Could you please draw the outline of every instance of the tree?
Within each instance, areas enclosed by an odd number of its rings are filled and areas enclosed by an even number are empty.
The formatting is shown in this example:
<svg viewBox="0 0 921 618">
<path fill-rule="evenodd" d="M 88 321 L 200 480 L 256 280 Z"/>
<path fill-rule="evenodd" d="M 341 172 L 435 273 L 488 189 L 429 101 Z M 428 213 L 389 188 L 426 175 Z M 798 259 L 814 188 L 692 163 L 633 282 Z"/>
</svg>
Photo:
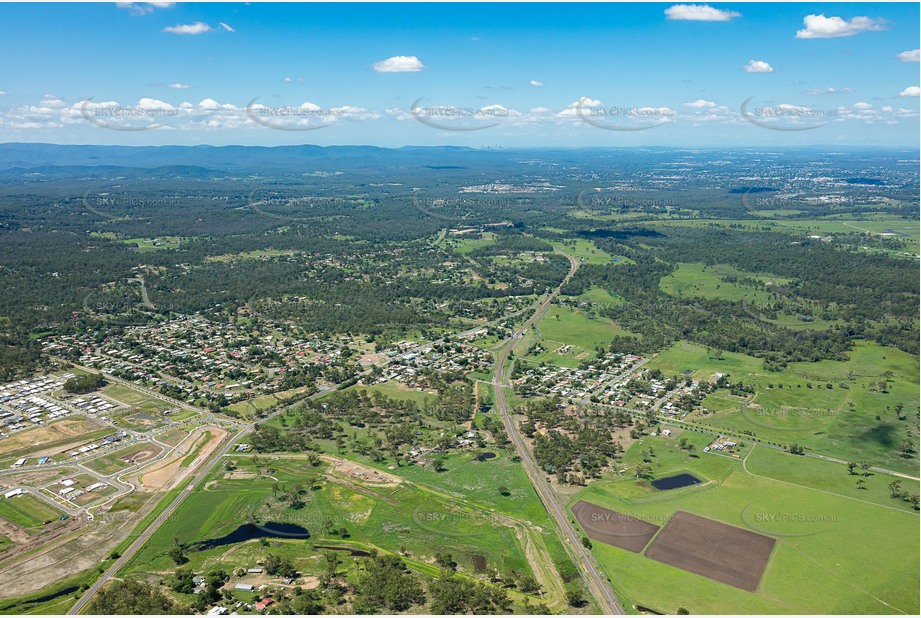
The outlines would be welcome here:
<svg viewBox="0 0 921 618">
<path fill-rule="evenodd" d="M 679 615 L 688 615 L 691 613 L 684 607 L 679 607 L 677 610 L 676 614 Z"/>
<path fill-rule="evenodd" d="M 857 463 L 852 461 L 847 462 L 847 467 L 849 475 L 854 475 L 855 473 L 855 468 L 857 467 Z"/>
<path fill-rule="evenodd" d="M 897 479 L 890 482 L 888 486 L 890 493 L 890 498 L 900 498 L 903 496 L 903 492 L 901 488 L 901 480 Z"/>
<path fill-rule="evenodd" d="M 582 592 L 578 589 L 571 589 L 566 592 L 567 603 L 573 607 L 581 607 L 585 605 L 586 601 Z"/>
<path fill-rule="evenodd" d="M 173 560 L 175 564 L 180 565 L 185 564 L 188 560 L 184 553 L 183 547 L 180 545 L 174 545 L 168 553 L 169 557 Z"/>
<path fill-rule="evenodd" d="M 190 608 L 185 607 L 175 602 L 165 594 L 156 586 L 146 582 L 131 580 L 117 580 L 107 586 L 96 594 L 87 608 L 88 613 L 95 615 L 120 615 L 191 614 Z"/>
<path fill-rule="evenodd" d="M 443 553 L 437 552 L 434 557 L 436 564 L 446 571 L 450 571 L 452 572 L 456 570 L 457 564 L 450 553 Z"/>
<path fill-rule="evenodd" d="M 498 488 L 498 490 L 499 494 L 506 497 L 511 495 L 511 491 L 510 490 L 507 486 L 501 485 Z"/>
<path fill-rule="evenodd" d="M 592 548 L 592 544 L 590 540 L 587 536 L 583 536 L 581 539 L 581 543 L 585 548 L 590 549 Z"/>
</svg>

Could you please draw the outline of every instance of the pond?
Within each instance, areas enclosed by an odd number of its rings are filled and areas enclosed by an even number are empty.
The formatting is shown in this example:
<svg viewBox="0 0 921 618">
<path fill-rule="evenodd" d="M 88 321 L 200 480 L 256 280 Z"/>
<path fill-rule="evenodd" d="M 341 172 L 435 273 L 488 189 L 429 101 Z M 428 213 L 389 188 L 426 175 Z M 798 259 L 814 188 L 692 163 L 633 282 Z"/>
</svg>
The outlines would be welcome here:
<svg viewBox="0 0 921 618">
<path fill-rule="evenodd" d="M 251 522 L 242 525 L 223 537 L 202 541 L 193 545 L 193 549 L 201 551 L 261 538 L 285 538 L 306 539 L 310 537 L 309 532 L 303 527 L 289 523 L 267 522 L 263 524 Z"/>
<path fill-rule="evenodd" d="M 685 473 L 651 481 L 651 485 L 658 490 L 668 490 L 699 484 L 701 481 L 692 475 Z"/>
<path fill-rule="evenodd" d="M 492 452 L 484 452 L 477 456 L 477 460 L 479 461 L 483 461 L 491 459 L 496 457 L 496 454 Z"/>
</svg>

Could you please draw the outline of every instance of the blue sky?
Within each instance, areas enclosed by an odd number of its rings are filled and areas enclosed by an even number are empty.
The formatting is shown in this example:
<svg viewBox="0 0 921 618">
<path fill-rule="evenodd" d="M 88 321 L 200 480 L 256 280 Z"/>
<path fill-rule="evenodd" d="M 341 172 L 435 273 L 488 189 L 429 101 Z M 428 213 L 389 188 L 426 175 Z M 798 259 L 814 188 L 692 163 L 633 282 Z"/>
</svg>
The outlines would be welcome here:
<svg viewBox="0 0 921 618">
<path fill-rule="evenodd" d="M 918 3 L 795 4 L 709 3 L 579 4 L 249 4 L 98 3 L 55 5 L 0 4 L 0 49 L 7 60 L 0 71 L 0 141 L 111 144 L 323 144 L 518 146 L 718 146 L 777 145 L 918 146 L 919 129 L 919 7 Z"/>
</svg>

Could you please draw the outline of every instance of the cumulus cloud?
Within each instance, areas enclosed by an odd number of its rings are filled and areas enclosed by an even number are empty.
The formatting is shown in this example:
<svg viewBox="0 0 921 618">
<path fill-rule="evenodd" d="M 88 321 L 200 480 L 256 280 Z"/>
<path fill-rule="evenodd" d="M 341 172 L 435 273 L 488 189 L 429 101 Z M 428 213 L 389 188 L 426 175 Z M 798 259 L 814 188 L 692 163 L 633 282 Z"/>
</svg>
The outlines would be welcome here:
<svg viewBox="0 0 921 618">
<path fill-rule="evenodd" d="M 824 88 L 814 88 L 803 91 L 803 94 L 810 95 L 820 95 L 843 94 L 850 94 L 854 92 L 851 88 L 845 87 L 841 88 L 828 87 Z"/>
<path fill-rule="evenodd" d="M 197 22 L 193 24 L 178 25 L 166 27 L 162 31 L 181 35 L 196 35 L 206 33 L 213 29 L 208 24 L 201 22 Z"/>
<path fill-rule="evenodd" d="M 729 21 L 734 18 L 742 15 L 739 12 L 717 9 L 706 4 L 699 5 L 693 4 L 679 4 L 666 8 L 664 12 L 668 20 L 709 21 Z"/>
<path fill-rule="evenodd" d="M 914 49 L 916 50 L 905 51 L 897 54 L 897 58 L 903 62 L 917 62 L 921 61 L 921 49 Z"/>
<path fill-rule="evenodd" d="M 916 97 L 921 96 L 921 88 L 918 86 L 910 86 L 901 91 L 900 94 L 901 97 Z"/>
<path fill-rule="evenodd" d="M 174 89 L 186 89 L 190 88 L 188 84 L 180 83 L 181 82 L 176 82 L 168 85 L 169 88 Z"/>
<path fill-rule="evenodd" d="M 384 60 L 376 62 L 372 65 L 373 70 L 380 73 L 415 72 L 419 72 L 425 68 L 423 63 L 415 56 L 395 56 Z"/>
<path fill-rule="evenodd" d="M 872 104 L 871 104 L 864 102 L 858 102 L 853 105 L 854 109 L 865 110 L 873 108 Z"/>
<path fill-rule="evenodd" d="M 7 96 L 8 96 L 8 93 L 6 91 L 0 90 L 0 97 Z"/>
<path fill-rule="evenodd" d="M 544 83 L 540 81 L 535 80 L 531 80 L 529 85 L 536 87 L 540 87 L 544 86 Z"/>
<path fill-rule="evenodd" d="M 881 20 L 862 16 L 854 17 L 848 20 L 835 16 L 827 17 L 823 14 L 817 15 L 811 14 L 804 17 L 803 21 L 805 27 L 796 33 L 796 38 L 805 39 L 845 37 L 854 35 L 867 31 L 878 31 L 886 29 Z"/>
<path fill-rule="evenodd" d="M 127 9 L 137 15 L 142 15 L 150 13 L 159 8 L 170 8 L 174 6 L 176 2 L 116 2 L 116 7 L 118 8 Z"/>
<path fill-rule="evenodd" d="M 703 109 L 716 107 L 717 104 L 715 102 L 709 101 L 703 99 L 699 99 L 691 102 L 684 103 L 684 107 L 699 109 Z"/>
<path fill-rule="evenodd" d="M 766 61 L 751 59 L 748 64 L 742 67 L 744 71 L 751 73 L 770 73 L 774 71 L 773 67 Z"/>
</svg>

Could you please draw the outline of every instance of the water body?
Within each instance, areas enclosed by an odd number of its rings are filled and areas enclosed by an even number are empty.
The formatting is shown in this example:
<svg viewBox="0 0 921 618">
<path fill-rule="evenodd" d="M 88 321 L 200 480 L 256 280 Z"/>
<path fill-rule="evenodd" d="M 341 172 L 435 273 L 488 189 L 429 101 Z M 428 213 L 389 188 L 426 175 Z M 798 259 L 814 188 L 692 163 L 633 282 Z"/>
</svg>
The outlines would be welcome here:
<svg viewBox="0 0 921 618">
<path fill-rule="evenodd" d="M 478 461 L 483 461 L 491 459 L 496 457 L 496 454 L 492 452 L 485 452 L 480 454 L 477 458 Z"/>
<path fill-rule="evenodd" d="M 311 536 L 305 528 L 294 524 L 273 522 L 267 522 L 263 524 L 247 523 L 242 525 L 223 537 L 202 541 L 193 545 L 192 549 L 202 551 L 261 538 L 283 538 L 306 539 Z"/>
<path fill-rule="evenodd" d="M 668 490 L 699 484 L 701 481 L 692 475 L 686 473 L 655 480 L 650 483 L 656 490 Z"/>
</svg>

